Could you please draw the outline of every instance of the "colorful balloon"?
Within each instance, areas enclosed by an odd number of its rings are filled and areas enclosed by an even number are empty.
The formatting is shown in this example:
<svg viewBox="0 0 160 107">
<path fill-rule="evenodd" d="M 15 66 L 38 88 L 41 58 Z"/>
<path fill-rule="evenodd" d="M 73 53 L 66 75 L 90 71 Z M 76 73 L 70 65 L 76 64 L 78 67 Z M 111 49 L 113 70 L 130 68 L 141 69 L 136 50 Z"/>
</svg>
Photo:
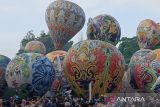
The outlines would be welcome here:
<svg viewBox="0 0 160 107">
<path fill-rule="evenodd" d="M 128 65 L 128 69 L 127 73 L 128 71 L 128 75 L 130 83 L 130 84 L 132 87 L 133 88 L 137 90 L 137 91 L 141 91 L 141 89 L 139 87 L 141 86 L 137 86 L 135 78 L 136 75 L 133 73 L 137 72 L 135 71 L 135 67 L 136 65 L 140 65 L 141 63 L 141 59 L 147 54 L 153 51 L 149 49 L 142 49 L 140 50 L 139 50 L 133 54 L 130 60 L 129 67 Z"/>
<path fill-rule="evenodd" d="M 39 41 L 37 41 L 33 40 L 35 41 L 31 41 L 26 44 L 25 49 L 26 52 L 30 53 L 34 52 L 35 53 L 39 53 L 44 55 L 46 53 L 46 49 L 43 43 Z"/>
<path fill-rule="evenodd" d="M 46 57 L 42 57 L 42 55 L 41 54 L 33 53 L 25 53 L 18 55 L 12 60 L 10 62 L 7 67 L 6 74 L 5 76 L 9 87 L 14 89 L 19 90 L 19 93 L 24 94 L 27 96 L 30 94 L 39 95 L 43 95 L 46 91 L 47 88 L 50 87 L 50 82 L 54 76 L 54 70 L 52 64 Z"/>
<path fill-rule="evenodd" d="M 31 87 L 29 87 L 30 92 L 33 92 L 41 96 L 42 95 L 46 93 L 49 89 L 51 85 L 53 80 L 54 80 L 55 75 L 55 71 L 52 65 L 52 64 L 47 57 L 41 57 L 37 59 L 33 62 L 32 67 L 32 82 Z"/>
<path fill-rule="evenodd" d="M 96 16 L 96 17 L 92 19 L 90 18 L 88 23 L 87 34 L 87 38 L 90 40 L 99 40 L 108 42 L 114 45 L 115 45 L 119 42 L 121 34 L 121 29 L 119 24 L 117 20 L 113 17 L 109 15 L 100 15 Z"/>
<path fill-rule="evenodd" d="M 154 21 L 149 19 L 144 19 L 146 20 L 141 21 L 137 29 L 137 38 L 139 46 L 141 49 L 150 49 L 152 48 L 159 43 L 160 38 L 159 37 L 160 34 L 158 32 L 157 25 Z"/>
<path fill-rule="evenodd" d="M 50 33 L 53 39 L 53 44 L 54 42 L 55 49 L 57 49 L 61 50 L 63 46 L 64 45 L 74 36 L 81 30 L 84 25 L 85 21 L 85 14 L 82 8 L 76 4 L 69 1 L 63 0 L 59 0 L 55 1 L 49 5 L 46 11 L 46 17 L 45 15 L 46 22 L 50 31 Z"/>
<path fill-rule="evenodd" d="M 17 88 L 21 86 L 21 85 L 26 83 L 30 83 L 32 78 L 32 72 L 31 67 L 32 63 L 36 58 L 41 56 L 40 54 L 34 53 L 24 53 L 19 55 L 18 55 L 10 61 L 10 62 L 7 67 L 5 76 L 9 87 L 12 88 Z"/>
<path fill-rule="evenodd" d="M 5 73 L 7 66 L 10 61 L 10 58 L 6 57 L 7 56 L 0 55 L 0 93 L 4 94 L 3 93 L 3 92 L 7 86 L 7 84 L 5 78 Z"/>
<path fill-rule="evenodd" d="M 159 65 L 160 61 L 160 57 L 159 52 L 160 54 L 160 49 L 156 49 L 158 50 L 155 50 L 151 52 L 150 52 L 143 57 L 142 58 L 140 61 L 140 63 L 135 64 L 133 70 L 134 68 L 134 72 L 133 75 L 135 83 L 138 88 L 139 90 L 140 88 L 140 92 L 155 92 L 151 89 L 153 85 L 156 81 L 160 72 L 158 71 L 160 71 L 160 67 Z"/>
<path fill-rule="evenodd" d="M 54 51 L 47 54 L 46 57 L 52 62 L 53 66 L 55 69 L 55 78 L 52 83 L 51 87 L 51 91 L 54 92 L 59 91 L 61 92 L 65 90 L 68 86 L 68 84 L 64 76 L 63 62 L 64 58 L 67 53 L 67 52 L 60 50 L 56 50 L 58 51 Z"/>
<path fill-rule="evenodd" d="M 65 73 L 65 76 L 68 82 L 74 90 L 78 95 L 86 97 L 87 94 L 88 96 L 88 86 L 91 81 L 92 81 L 92 95 L 94 96 L 98 94 L 100 95 L 102 94 L 115 92 L 116 91 L 118 86 L 121 81 L 122 80 L 125 69 L 125 63 L 124 58 L 118 49 L 114 46 L 109 43 L 97 40 L 87 40 L 85 41 L 81 41 L 76 44 L 71 48 L 69 50 L 63 62 L 64 69 Z"/>
</svg>

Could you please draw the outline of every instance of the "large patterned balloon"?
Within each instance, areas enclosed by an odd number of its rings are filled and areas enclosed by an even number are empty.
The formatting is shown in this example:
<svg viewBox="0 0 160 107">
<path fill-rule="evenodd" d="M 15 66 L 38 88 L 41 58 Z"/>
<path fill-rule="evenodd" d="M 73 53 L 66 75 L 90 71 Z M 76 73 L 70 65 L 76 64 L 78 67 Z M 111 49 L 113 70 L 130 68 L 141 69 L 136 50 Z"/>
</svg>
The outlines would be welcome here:
<svg viewBox="0 0 160 107">
<path fill-rule="evenodd" d="M 33 53 L 24 53 L 19 55 L 18 55 L 8 64 L 5 77 L 6 77 L 7 82 L 9 87 L 13 88 L 14 89 L 18 89 L 21 94 L 27 93 L 26 94 L 26 96 L 30 94 L 39 95 L 43 95 L 46 91 L 48 87 L 50 87 L 52 79 L 54 76 L 54 70 L 51 62 L 45 57 L 40 57 L 42 56 L 41 54 Z"/>
<path fill-rule="evenodd" d="M 47 57 L 42 57 L 37 59 L 33 62 L 32 67 L 32 82 L 31 87 L 29 87 L 30 92 L 33 92 L 39 95 L 42 95 L 46 93 L 49 89 L 55 76 L 55 71 L 52 65 L 52 64 Z"/>
<path fill-rule="evenodd" d="M 139 91 L 140 88 L 139 87 L 141 86 L 137 86 L 135 78 L 136 75 L 134 73 L 136 72 L 134 68 L 135 68 L 136 65 L 140 65 L 141 64 L 141 60 L 144 56 L 152 51 L 153 50 L 146 49 L 142 49 L 134 53 L 130 60 L 129 66 L 128 67 L 128 71 L 127 71 L 129 75 L 128 76 L 128 80 L 130 80 L 130 83 L 132 87 L 138 91 Z"/>
<path fill-rule="evenodd" d="M 87 36 L 89 40 L 99 40 L 108 42 L 114 45 L 116 45 L 120 39 L 121 33 L 121 29 L 119 24 L 117 20 L 113 17 L 109 15 L 100 15 L 96 16 L 96 17 L 92 19 L 90 17 L 88 24 L 87 32 Z"/>
<path fill-rule="evenodd" d="M 5 73 L 7 66 L 10 61 L 10 58 L 6 57 L 7 56 L 0 55 L 0 92 L 3 92 L 4 90 L 7 86 L 7 84 L 5 78 Z"/>
<path fill-rule="evenodd" d="M 159 52 L 160 54 L 160 49 L 156 49 L 158 50 L 155 50 L 145 55 L 141 60 L 139 64 L 135 64 L 134 69 L 134 71 L 133 76 L 136 84 L 139 89 L 142 89 L 139 91 L 146 92 L 155 92 L 151 89 L 153 85 L 156 81 L 160 72 L 160 67 L 159 65 L 160 61 L 160 57 Z"/>
<path fill-rule="evenodd" d="M 149 19 L 144 19 L 146 20 L 141 21 L 137 29 L 137 35 L 138 43 L 140 48 L 142 49 L 146 48 L 144 49 L 149 49 L 153 48 L 156 44 L 158 44 L 160 39 L 159 37 L 160 33 L 159 35 L 157 28 L 157 25 L 154 21 Z"/>
<path fill-rule="evenodd" d="M 92 85 L 92 94 L 93 96 L 99 94 L 111 93 L 116 91 L 118 86 L 121 81 L 122 80 L 125 68 L 125 63 L 124 58 L 117 48 L 109 43 L 97 40 L 85 40 L 87 41 L 82 41 L 76 44 L 71 48 L 69 50 L 64 60 L 64 64 L 65 76 L 71 86 L 78 95 L 86 96 L 88 92 L 88 86 L 91 81 L 93 82 Z"/>
<path fill-rule="evenodd" d="M 39 41 L 34 41 L 36 40 L 32 41 L 31 41 L 26 44 L 25 49 L 28 53 L 34 52 L 35 53 L 45 54 L 46 53 L 46 49 L 43 43 Z"/>
<path fill-rule="evenodd" d="M 52 91 L 61 91 L 65 90 L 66 87 L 67 89 L 68 85 L 66 79 L 65 80 L 64 75 L 63 64 L 62 66 L 64 58 L 67 53 L 67 52 L 60 50 L 58 50 L 56 51 L 51 52 L 46 55 L 47 57 L 52 63 L 54 67 L 55 71 L 55 78 L 52 83 L 51 90 Z"/>
<path fill-rule="evenodd" d="M 32 79 L 32 73 L 31 66 L 33 62 L 36 58 L 41 56 L 40 54 L 34 53 L 24 53 L 19 55 L 18 55 L 10 61 L 10 62 L 7 67 L 5 76 L 9 87 L 12 88 L 17 88 L 21 86 L 21 85 L 26 83 L 30 83 Z"/>
<path fill-rule="evenodd" d="M 81 30 L 84 25 L 85 21 L 85 14 L 81 7 L 76 4 L 69 1 L 63 0 L 59 0 L 55 1 L 49 5 L 46 11 L 46 22 L 50 31 L 50 33 L 53 39 L 53 44 L 54 42 L 55 49 L 62 49 L 63 45 L 65 45 L 68 41 L 69 40 Z"/>
</svg>

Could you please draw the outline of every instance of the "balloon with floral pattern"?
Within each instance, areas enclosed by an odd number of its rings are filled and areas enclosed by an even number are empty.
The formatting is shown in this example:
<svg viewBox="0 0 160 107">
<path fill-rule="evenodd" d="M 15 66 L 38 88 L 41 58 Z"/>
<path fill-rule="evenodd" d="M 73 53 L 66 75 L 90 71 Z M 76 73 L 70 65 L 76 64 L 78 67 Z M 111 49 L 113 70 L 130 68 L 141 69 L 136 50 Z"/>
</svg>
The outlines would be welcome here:
<svg viewBox="0 0 160 107">
<path fill-rule="evenodd" d="M 157 23 L 152 20 L 148 19 L 144 19 L 146 20 L 141 21 L 138 26 L 137 29 L 137 38 L 140 49 L 152 49 L 153 47 L 159 43 L 160 37 L 160 33 L 158 31 Z"/>
<path fill-rule="evenodd" d="M 2 95 L 4 90 L 5 91 L 6 86 L 7 88 L 7 84 L 5 78 L 5 74 L 7 66 L 10 61 L 10 58 L 7 57 L 3 55 L 0 55 L 0 92 Z"/>
<path fill-rule="evenodd" d="M 32 53 L 39 53 L 44 55 L 46 53 L 46 49 L 44 44 L 42 42 L 38 41 L 34 41 L 36 40 L 32 41 L 31 41 L 26 44 L 25 49 L 26 52 L 30 53 L 34 52 Z"/>
<path fill-rule="evenodd" d="M 84 25 L 85 21 L 85 14 L 82 8 L 76 4 L 72 2 L 64 0 L 58 0 L 56 1 L 55 1 L 49 5 L 46 11 L 46 15 L 45 16 L 46 22 L 48 26 L 51 36 L 53 40 L 54 45 L 56 50 L 61 50 L 64 45 L 74 36 L 81 30 Z"/>
<path fill-rule="evenodd" d="M 118 49 L 114 46 L 109 43 L 103 41 L 95 40 L 85 40 L 87 41 L 83 41 L 79 42 L 69 49 L 69 50 L 63 62 L 64 69 L 65 73 L 65 76 L 68 82 L 77 94 L 81 96 L 87 97 L 88 93 L 88 86 L 91 81 L 92 81 L 92 95 L 94 96 L 98 94 L 100 95 L 102 94 L 116 92 L 119 85 L 123 77 L 123 76 L 125 69 L 125 63 L 124 58 Z"/>
<path fill-rule="evenodd" d="M 113 17 L 109 15 L 100 15 L 96 16 L 96 17 L 92 19 L 91 17 L 89 20 L 87 30 L 87 38 L 90 40 L 99 40 L 108 42 L 114 45 L 115 45 L 119 42 L 121 34 L 121 29 L 119 24 L 117 20 Z"/>
<path fill-rule="evenodd" d="M 69 86 L 64 76 L 63 62 L 64 58 L 67 53 L 66 51 L 58 50 L 56 51 L 54 51 L 47 54 L 46 56 L 52 63 L 55 70 L 55 78 L 52 83 L 50 91 L 51 90 L 53 92 L 57 92 L 57 91 L 61 92 L 64 91 L 68 86 L 69 88 Z"/>
<path fill-rule="evenodd" d="M 55 73 L 54 72 L 52 64 L 46 57 L 43 59 L 42 55 L 37 53 L 25 53 L 18 55 L 9 62 L 11 63 L 8 64 L 5 76 L 7 81 L 8 86 L 11 88 L 16 89 L 14 90 L 19 90 L 18 92 L 22 94 L 26 94 L 26 96 L 39 95 L 41 96 L 42 95 L 46 92 L 46 88 L 49 87 L 50 87 L 50 81 L 53 81 L 49 79 L 51 79 L 55 76 L 51 74 Z"/>
</svg>

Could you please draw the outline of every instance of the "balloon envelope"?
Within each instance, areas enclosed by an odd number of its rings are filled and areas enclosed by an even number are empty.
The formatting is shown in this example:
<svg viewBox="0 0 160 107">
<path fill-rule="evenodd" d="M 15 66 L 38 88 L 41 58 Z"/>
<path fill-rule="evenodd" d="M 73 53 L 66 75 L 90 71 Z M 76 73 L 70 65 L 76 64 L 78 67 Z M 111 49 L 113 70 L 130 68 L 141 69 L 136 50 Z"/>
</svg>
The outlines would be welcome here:
<svg viewBox="0 0 160 107">
<path fill-rule="evenodd" d="M 153 85 L 156 81 L 160 72 L 159 73 L 160 66 L 159 68 L 160 59 L 159 55 L 160 51 L 158 48 L 157 50 L 155 50 L 151 52 L 150 52 L 142 57 L 139 63 L 135 64 L 133 68 L 133 72 L 134 71 L 132 75 L 134 79 L 134 81 L 140 92 L 155 92 L 152 90 L 151 89 Z"/>
<path fill-rule="evenodd" d="M 5 76 L 9 87 L 17 90 L 18 88 L 19 92 L 19 93 L 24 94 L 27 96 L 30 94 L 33 95 L 43 95 L 47 90 L 48 92 L 47 88 L 50 87 L 52 79 L 54 76 L 54 70 L 52 64 L 46 57 L 42 57 L 42 55 L 41 54 L 33 53 L 24 53 L 19 55 L 18 55 L 13 59 L 11 61 L 8 65 L 7 67 L 6 74 Z"/>
<path fill-rule="evenodd" d="M 18 55 L 11 60 L 7 67 L 5 76 L 9 87 L 12 88 L 18 88 L 23 84 L 27 83 L 31 83 L 32 77 L 32 73 L 31 66 L 33 62 L 36 58 L 41 56 L 40 54 L 34 53 L 24 53 L 19 55 Z"/>
<path fill-rule="evenodd" d="M 61 50 L 63 46 L 64 45 L 75 35 L 81 30 L 84 25 L 85 21 L 85 14 L 82 8 L 76 4 L 69 1 L 63 0 L 58 0 L 56 1 L 55 1 L 49 5 L 46 11 L 46 17 L 45 15 L 46 22 L 50 31 L 50 33 L 52 37 L 55 48 L 55 49 L 59 49 Z"/>
<path fill-rule="evenodd" d="M 10 58 L 6 57 L 7 56 L 0 55 L 0 92 L 2 92 L 3 94 L 3 92 L 7 86 L 7 84 L 5 78 L 5 74 L 7 66 L 10 61 Z"/>
<path fill-rule="evenodd" d="M 121 29 L 119 24 L 117 20 L 113 17 L 109 15 L 100 15 L 96 16 L 96 17 L 92 19 L 90 18 L 88 23 L 87 32 L 87 38 L 90 40 L 99 40 L 108 42 L 114 45 L 116 45 L 120 39 L 121 33 Z"/>
<path fill-rule="evenodd" d="M 31 41 L 27 43 L 25 47 L 25 51 L 29 52 L 27 53 L 32 53 L 32 52 L 36 53 L 45 54 L 46 53 L 46 49 L 43 43 L 39 41 Z"/>
<path fill-rule="evenodd" d="M 78 95 L 86 96 L 88 92 L 88 86 L 91 81 L 92 81 L 92 94 L 93 96 L 98 94 L 100 95 L 102 94 L 115 92 L 117 88 L 123 77 L 124 72 L 125 68 L 125 62 L 123 57 L 116 47 L 106 42 L 101 41 L 97 40 L 86 40 L 88 41 L 83 41 L 76 44 L 71 48 L 69 50 L 64 60 L 64 64 L 65 76 L 67 80 L 71 86 Z"/>
<path fill-rule="evenodd" d="M 137 38 L 140 49 L 150 49 L 154 47 L 154 46 L 158 44 L 160 39 L 159 40 L 159 35 L 157 27 L 157 25 L 154 21 L 149 19 L 144 19 L 146 20 L 141 21 L 137 29 Z"/>
<path fill-rule="evenodd" d="M 29 89 L 30 92 L 33 92 L 40 96 L 46 93 L 49 89 L 55 76 L 55 71 L 52 65 L 52 64 L 47 57 L 41 57 L 37 59 L 33 62 L 32 67 L 32 83 L 30 88 Z"/>
<path fill-rule="evenodd" d="M 138 91 L 142 91 L 140 90 L 144 89 L 144 85 L 143 88 L 139 88 L 143 86 L 138 86 L 136 83 L 135 76 L 138 76 L 134 74 L 137 74 L 135 73 L 136 71 L 135 67 L 136 65 L 140 65 L 141 63 L 141 59 L 147 54 L 153 51 L 149 49 L 142 49 L 140 50 L 139 50 L 133 54 L 130 60 L 129 66 L 128 67 L 128 71 L 127 72 L 129 73 L 128 77 L 129 75 L 129 80 L 132 87 L 133 88 L 137 90 Z"/>
<path fill-rule="evenodd" d="M 61 92 L 65 90 L 66 87 L 67 89 L 68 85 L 68 84 L 64 76 L 63 62 L 64 58 L 67 53 L 67 52 L 60 50 L 56 50 L 58 51 L 54 51 L 47 54 L 46 56 L 52 63 L 55 70 L 55 78 L 52 83 L 51 87 L 51 91 L 61 91 Z"/>
</svg>

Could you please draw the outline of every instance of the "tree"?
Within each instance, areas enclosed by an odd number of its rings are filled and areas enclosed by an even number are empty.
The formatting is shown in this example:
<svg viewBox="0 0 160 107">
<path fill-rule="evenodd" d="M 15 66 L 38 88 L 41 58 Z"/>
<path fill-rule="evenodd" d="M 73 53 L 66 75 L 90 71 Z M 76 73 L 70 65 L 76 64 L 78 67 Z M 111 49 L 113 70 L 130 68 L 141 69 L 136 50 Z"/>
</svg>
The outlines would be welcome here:
<svg viewBox="0 0 160 107">
<path fill-rule="evenodd" d="M 127 65 L 129 63 L 131 58 L 134 53 L 140 49 L 138 45 L 137 38 L 136 37 L 130 38 L 124 37 L 120 40 L 120 44 L 118 48 L 121 52 L 123 55 L 125 59 Z M 154 46 L 152 50 L 159 49 L 160 47 L 160 43 L 158 44 L 155 46 Z"/>
<path fill-rule="evenodd" d="M 135 52 L 139 50 L 138 41 L 137 43 L 137 38 L 136 37 L 130 38 L 124 37 L 119 41 L 121 42 L 118 48 L 121 52 L 123 55 L 125 59 L 127 65 L 130 61 L 130 59 Z"/>
<path fill-rule="evenodd" d="M 38 36 L 36 40 L 40 41 L 45 45 L 46 49 L 46 53 L 48 53 L 55 50 L 54 45 L 52 39 L 49 34 L 50 33 L 46 34 L 45 32 L 41 31 L 40 36 L 39 38 Z"/>
<path fill-rule="evenodd" d="M 37 40 L 40 41 L 45 45 L 46 49 L 46 53 L 47 53 L 51 52 L 55 50 L 53 42 L 51 37 L 49 33 L 47 34 L 43 31 L 41 31 L 40 36 L 36 38 L 33 32 L 33 30 L 29 30 L 31 31 L 28 31 L 26 35 L 22 40 L 20 44 L 20 48 L 17 54 L 17 55 L 23 53 L 25 53 L 25 49 L 24 49 L 27 43 L 33 40 Z M 73 41 L 70 41 L 67 43 L 66 44 L 62 49 L 62 50 L 67 51 L 68 51 L 71 46 L 73 45 Z"/>
</svg>

